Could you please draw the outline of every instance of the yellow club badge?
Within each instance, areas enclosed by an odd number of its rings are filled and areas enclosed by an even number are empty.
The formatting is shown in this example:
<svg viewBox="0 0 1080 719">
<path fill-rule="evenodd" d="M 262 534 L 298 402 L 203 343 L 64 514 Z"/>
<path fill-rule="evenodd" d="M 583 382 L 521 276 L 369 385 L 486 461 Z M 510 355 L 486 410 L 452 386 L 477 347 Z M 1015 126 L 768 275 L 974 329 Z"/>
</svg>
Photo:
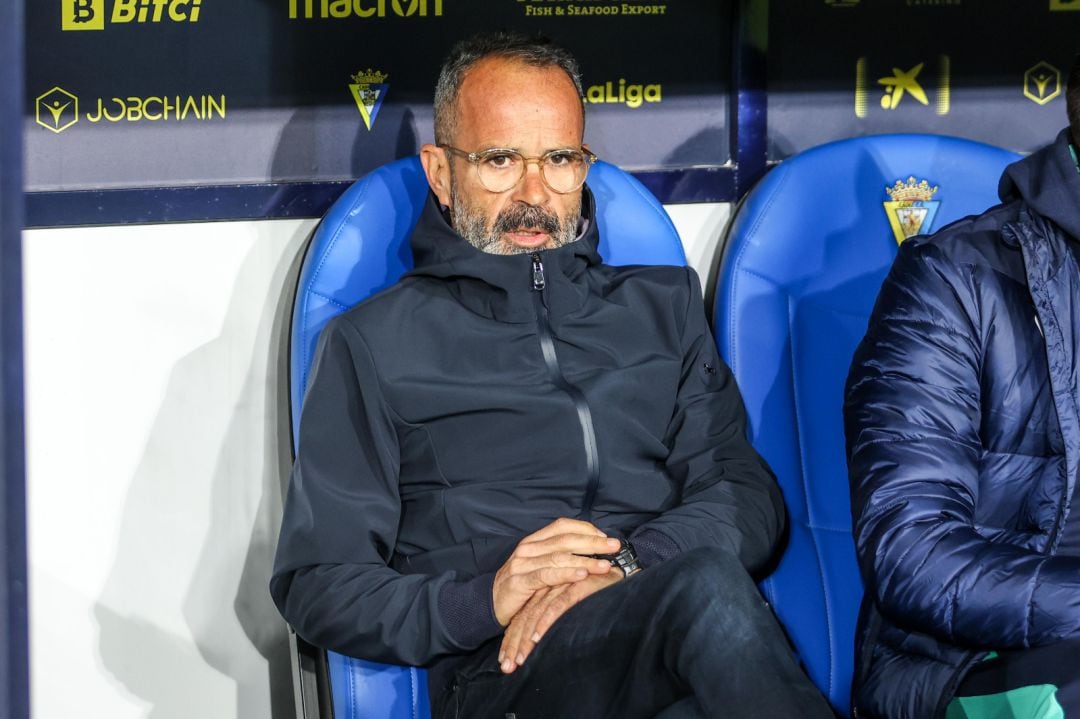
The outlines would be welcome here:
<svg viewBox="0 0 1080 719">
<path fill-rule="evenodd" d="M 910 176 L 906 181 L 898 180 L 890 187 L 885 188 L 891 200 L 883 202 L 887 217 L 898 244 L 913 236 L 930 233 L 940 202 L 932 199 L 938 190 L 939 186 L 931 186 L 927 180 L 916 181 L 915 176 Z"/>
</svg>

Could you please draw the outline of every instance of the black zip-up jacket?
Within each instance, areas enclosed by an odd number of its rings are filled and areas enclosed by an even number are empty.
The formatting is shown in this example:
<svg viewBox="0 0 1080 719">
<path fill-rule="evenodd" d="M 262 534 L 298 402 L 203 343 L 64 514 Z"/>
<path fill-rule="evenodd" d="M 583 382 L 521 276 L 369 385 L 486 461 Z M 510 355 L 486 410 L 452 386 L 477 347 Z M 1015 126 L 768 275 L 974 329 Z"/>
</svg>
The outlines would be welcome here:
<svg viewBox="0 0 1080 719">
<path fill-rule="evenodd" d="M 270 592 L 283 615 L 301 636 L 319 646 L 366 659 L 423 666 L 441 655 L 468 652 L 503 631 L 493 616 L 491 592 L 494 574 L 522 538 L 562 516 L 587 519 L 609 534 L 631 538 L 646 565 L 700 546 L 725 548 L 753 572 L 769 562 L 785 521 L 779 490 L 768 468 L 746 440 L 744 409 L 732 376 L 718 355 L 705 319 L 697 277 L 686 267 L 613 267 L 601 263 L 595 222 L 573 244 L 532 255 L 497 256 L 478 251 L 452 230 L 431 196 L 411 240 L 416 267 L 397 284 L 329 322 L 320 338 L 302 414 L 298 453 L 288 493 Z M 591 194 L 585 193 L 586 218 L 593 216 Z"/>
</svg>

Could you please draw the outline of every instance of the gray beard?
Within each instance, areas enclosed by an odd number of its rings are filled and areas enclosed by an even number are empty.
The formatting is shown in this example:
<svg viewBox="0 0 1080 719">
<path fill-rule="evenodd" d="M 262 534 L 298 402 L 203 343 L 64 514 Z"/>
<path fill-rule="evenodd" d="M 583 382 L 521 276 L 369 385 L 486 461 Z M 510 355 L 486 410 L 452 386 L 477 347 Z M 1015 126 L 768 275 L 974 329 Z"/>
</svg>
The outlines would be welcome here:
<svg viewBox="0 0 1080 719">
<path fill-rule="evenodd" d="M 580 216 L 580 202 L 561 223 L 557 215 L 542 208 L 522 203 L 514 203 L 504 208 L 495 219 L 492 227 L 488 228 L 483 213 L 470 206 L 456 190 L 456 180 L 451 177 L 451 214 L 453 228 L 468 242 L 482 252 L 500 255 L 528 254 L 534 250 L 517 246 L 503 240 L 501 235 L 514 229 L 525 228 L 542 231 L 550 236 L 550 242 L 542 250 L 555 249 L 576 240 Z"/>
</svg>

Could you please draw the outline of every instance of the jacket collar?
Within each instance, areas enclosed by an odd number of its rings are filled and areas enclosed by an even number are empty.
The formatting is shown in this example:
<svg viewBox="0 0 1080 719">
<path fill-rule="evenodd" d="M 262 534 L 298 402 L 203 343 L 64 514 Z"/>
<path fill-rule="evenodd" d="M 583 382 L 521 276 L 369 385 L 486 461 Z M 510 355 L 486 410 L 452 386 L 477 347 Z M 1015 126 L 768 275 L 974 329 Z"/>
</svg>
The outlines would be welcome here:
<svg viewBox="0 0 1080 719">
<path fill-rule="evenodd" d="M 496 255 L 480 251 L 460 236 L 449 224 L 433 194 L 430 192 L 411 239 L 415 267 L 404 276 L 441 279 L 459 302 L 475 313 L 500 321 L 518 323 L 535 321 L 532 277 L 533 265 L 532 254 Z M 546 285 L 544 296 L 549 312 L 557 317 L 579 309 L 588 296 L 586 269 L 601 262 L 597 248 L 599 236 L 595 221 L 595 205 L 592 193 L 585 187 L 582 200 L 583 231 L 577 240 L 559 248 L 538 253 L 544 269 Z"/>
<path fill-rule="evenodd" d="M 1053 143 L 1007 167 L 999 184 L 999 195 L 1004 203 L 1019 199 L 1041 216 L 1048 219 L 1063 229 L 1073 240 L 1080 240 L 1080 179 L 1070 151 L 1070 131 L 1065 127 Z"/>
</svg>

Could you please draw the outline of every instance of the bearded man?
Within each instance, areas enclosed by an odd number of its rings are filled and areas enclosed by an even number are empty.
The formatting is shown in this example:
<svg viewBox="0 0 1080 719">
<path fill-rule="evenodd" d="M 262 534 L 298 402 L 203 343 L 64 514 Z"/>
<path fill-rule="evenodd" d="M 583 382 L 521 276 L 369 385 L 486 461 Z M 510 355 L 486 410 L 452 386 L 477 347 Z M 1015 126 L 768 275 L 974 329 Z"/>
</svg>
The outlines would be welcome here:
<svg viewBox="0 0 1080 719">
<path fill-rule="evenodd" d="M 608 267 L 599 257 L 593 198 L 584 183 L 594 156 L 583 144 L 583 95 L 577 64 L 567 52 L 545 41 L 497 33 L 457 44 L 440 73 L 435 99 L 435 141 L 420 152 L 431 195 L 411 240 L 416 266 L 399 283 L 329 323 L 322 335 L 301 420 L 299 449 L 287 500 L 271 591 L 283 615 L 307 641 L 355 657 L 427 667 L 435 717 L 598 717 L 833 716 L 802 671 L 750 576 L 769 564 L 783 531 L 784 513 L 775 479 L 746 440 L 742 400 L 709 332 L 697 279 L 686 267 Z"/>
</svg>

